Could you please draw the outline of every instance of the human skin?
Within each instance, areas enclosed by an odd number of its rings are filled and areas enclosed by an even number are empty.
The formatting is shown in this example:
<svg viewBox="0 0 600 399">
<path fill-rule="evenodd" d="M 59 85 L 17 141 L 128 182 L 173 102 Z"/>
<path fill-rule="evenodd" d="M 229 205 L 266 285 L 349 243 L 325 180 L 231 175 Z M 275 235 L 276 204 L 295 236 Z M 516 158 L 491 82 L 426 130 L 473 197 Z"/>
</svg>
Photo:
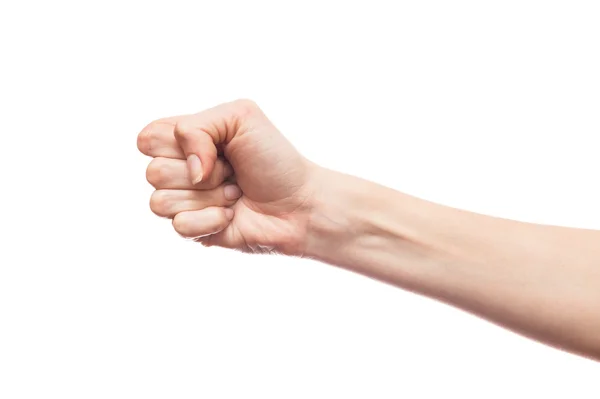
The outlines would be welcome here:
<svg viewBox="0 0 600 399">
<path fill-rule="evenodd" d="M 308 257 L 341 267 L 450 304 L 549 345 L 600 361 L 600 231 L 533 224 L 492 217 L 456 209 L 426 201 L 362 179 L 323 168 L 305 159 L 273 125 L 256 104 L 248 100 L 237 100 L 196 114 L 160 119 L 146 126 L 138 136 L 138 149 L 153 159 L 147 169 L 147 179 L 156 189 L 150 200 L 151 209 L 159 216 L 173 218 L 173 228 L 182 236 L 192 238 L 206 246 L 219 246 L 254 253 L 276 252 L 292 256 Z"/>
</svg>

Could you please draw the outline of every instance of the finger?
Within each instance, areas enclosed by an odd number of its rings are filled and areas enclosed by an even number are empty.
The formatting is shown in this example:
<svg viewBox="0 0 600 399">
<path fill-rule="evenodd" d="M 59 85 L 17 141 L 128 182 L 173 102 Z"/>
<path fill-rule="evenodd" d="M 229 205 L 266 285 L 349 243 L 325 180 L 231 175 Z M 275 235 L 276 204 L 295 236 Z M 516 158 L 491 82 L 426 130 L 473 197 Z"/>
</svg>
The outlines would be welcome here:
<svg viewBox="0 0 600 399">
<path fill-rule="evenodd" d="M 140 152 L 151 157 L 161 157 L 177 159 L 186 159 L 185 154 L 176 140 L 174 134 L 175 124 L 186 116 L 182 116 L 173 117 L 160 119 L 153 122 L 148 125 L 138 134 L 137 141 L 137 146 Z"/>
<path fill-rule="evenodd" d="M 158 190 L 153 193 L 150 199 L 150 206 L 152 211 L 157 215 L 162 217 L 173 218 L 177 213 L 200 210 L 210 207 L 231 207 L 241 197 L 242 193 L 238 186 L 230 184 L 225 184 L 211 190 Z"/>
<path fill-rule="evenodd" d="M 178 233 L 184 237 L 191 238 L 195 238 L 217 233 L 225 229 L 233 218 L 235 212 L 230 208 L 214 207 L 210 207 L 202 210 L 183 212 L 176 215 L 173 220 L 173 227 Z"/>
<path fill-rule="evenodd" d="M 214 171 L 209 178 L 195 185 L 192 185 L 188 170 L 185 160 L 164 158 L 154 158 L 147 167 L 146 176 L 149 183 L 156 189 L 163 189 L 202 190 L 215 188 L 221 184 L 233 174 L 233 170 L 227 162 L 220 158 L 216 161 Z"/>
<path fill-rule="evenodd" d="M 229 103 L 223 104 L 199 113 L 182 118 L 176 122 L 174 133 L 176 139 L 186 156 L 192 182 L 196 183 L 209 177 L 213 170 L 217 155 L 217 147 L 228 143 L 238 134 L 251 127 L 263 114 L 255 104 L 248 100 L 240 100 Z"/>
</svg>

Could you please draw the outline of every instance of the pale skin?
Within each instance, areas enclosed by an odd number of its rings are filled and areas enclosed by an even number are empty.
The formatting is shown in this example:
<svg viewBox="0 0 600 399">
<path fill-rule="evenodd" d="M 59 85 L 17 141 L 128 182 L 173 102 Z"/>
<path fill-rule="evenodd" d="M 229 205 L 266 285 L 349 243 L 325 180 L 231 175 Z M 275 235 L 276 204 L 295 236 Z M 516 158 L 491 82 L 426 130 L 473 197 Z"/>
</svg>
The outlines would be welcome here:
<svg viewBox="0 0 600 399">
<path fill-rule="evenodd" d="M 477 214 L 429 202 L 362 179 L 322 168 L 303 157 L 267 118 L 256 104 L 248 100 L 237 100 L 202 112 L 157 120 L 144 128 L 138 137 L 138 149 L 153 159 L 147 169 L 147 179 L 156 189 L 150 200 L 151 210 L 158 215 L 173 219 L 173 227 L 182 236 L 192 238 L 206 246 L 218 246 L 254 253 L 273 252 L 316 259 L 443 301 L 549 345 L 600 361 L 600 231 L 524 223 Z"/>
</svg>

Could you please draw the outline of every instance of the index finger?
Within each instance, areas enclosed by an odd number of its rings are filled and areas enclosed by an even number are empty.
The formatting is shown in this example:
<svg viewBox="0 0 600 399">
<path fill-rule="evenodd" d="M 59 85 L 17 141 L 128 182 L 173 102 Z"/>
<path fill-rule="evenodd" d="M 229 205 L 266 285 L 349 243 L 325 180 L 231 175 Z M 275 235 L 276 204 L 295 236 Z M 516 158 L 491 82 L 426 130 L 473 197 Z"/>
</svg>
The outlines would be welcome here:
<svg viewBox="0 0 600 399">
<path fill-rule="evenodd" d="M 137 138 L 137 146 L 140 152 L 147 156 L 168 158 L 175 159 L 186 159 L 185 155 L 174 135 L 175 125 L 188 115 L 180 115 L 171 117 L 159 119 L 152 122 L 142 129 Z"/>
</svg>

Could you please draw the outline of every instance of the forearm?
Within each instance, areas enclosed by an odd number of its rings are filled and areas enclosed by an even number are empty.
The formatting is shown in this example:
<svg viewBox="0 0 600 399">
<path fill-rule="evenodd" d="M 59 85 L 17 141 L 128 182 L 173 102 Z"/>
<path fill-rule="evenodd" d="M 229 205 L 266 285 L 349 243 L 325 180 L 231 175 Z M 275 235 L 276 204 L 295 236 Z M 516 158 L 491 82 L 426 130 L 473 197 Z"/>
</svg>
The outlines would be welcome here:
<svg viewBox="0 0 600 399">
<path fill-rule="evenodd" d="M 360 179 L 324 170 L 326 184 L 322 185 L 311 221 L 307 255 L 449 303 L 552 345 L 600 359 L 600 232 L 531 224 L 490 217 L 430 203 Z"/>
</svg>

